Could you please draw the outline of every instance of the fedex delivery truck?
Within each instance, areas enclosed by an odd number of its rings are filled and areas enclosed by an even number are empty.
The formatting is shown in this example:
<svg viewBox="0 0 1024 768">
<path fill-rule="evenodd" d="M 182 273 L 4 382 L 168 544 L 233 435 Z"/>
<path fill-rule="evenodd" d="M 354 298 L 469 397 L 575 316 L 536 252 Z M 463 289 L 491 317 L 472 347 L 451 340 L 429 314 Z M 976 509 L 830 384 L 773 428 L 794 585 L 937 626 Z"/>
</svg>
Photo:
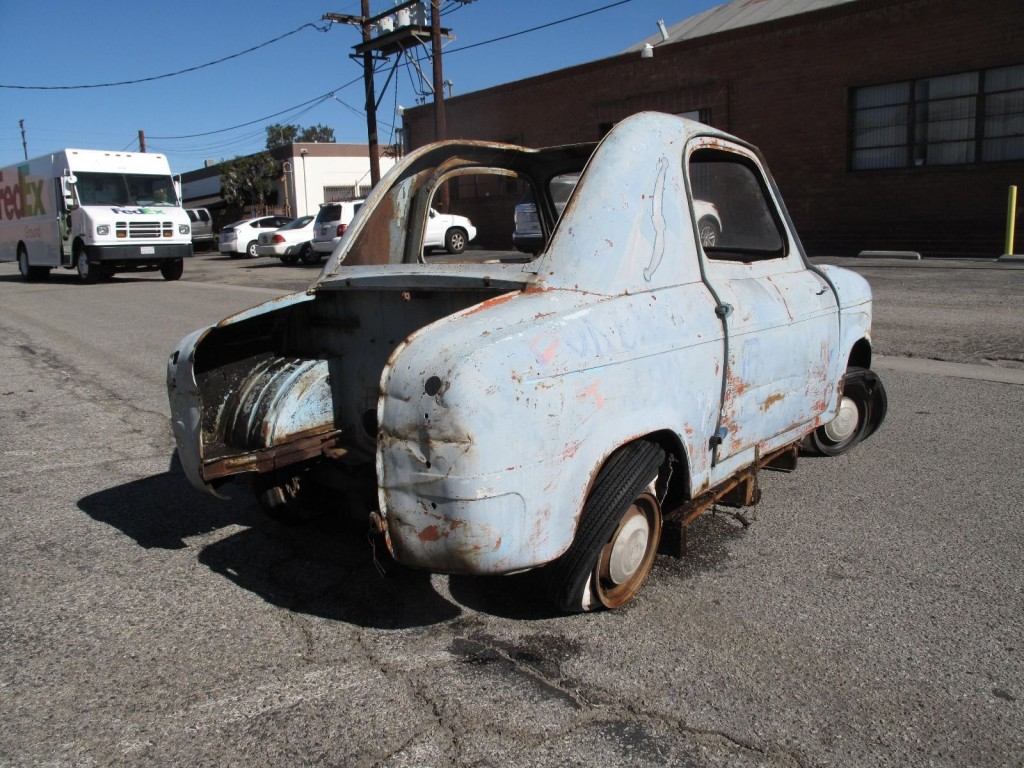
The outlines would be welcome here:
<svg viewBox="0 0 1024 768">
<path fill-rule="evenodd" d="M 106 278 L 120 271 L 159 270 L 166 280 L 177 280 L 182 274 L 183 258 L 192 254 L 189 218 L 182 207 L 165 155 L 78 149 L 69 148 L 0 169 L 0 261 L 17 261 L 24 280 L 45 279 L 53 268 L 75 269 L 84 283 Z"/>
</svg>

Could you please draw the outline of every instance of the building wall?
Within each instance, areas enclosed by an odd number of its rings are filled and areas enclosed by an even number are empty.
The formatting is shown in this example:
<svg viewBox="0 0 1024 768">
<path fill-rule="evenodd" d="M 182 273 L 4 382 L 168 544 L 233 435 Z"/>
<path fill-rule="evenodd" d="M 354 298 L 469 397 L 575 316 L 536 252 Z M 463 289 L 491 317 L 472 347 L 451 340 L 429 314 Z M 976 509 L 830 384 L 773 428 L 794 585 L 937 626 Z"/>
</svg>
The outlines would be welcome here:
<svg viewBox="0 0 1024 768">
<path fill-rule="evenodd" d="M 657 47 L 651 60 L 632 53 L 451 99 L 447 104 L 448 137 L 492 139 L 538 146 L 597 140 L 613 122 L 643 109 L 677 113 L 705 109 L 711 124 L 755 143 L 763 150 L 809 252 L 841 254 L 868 248 L 908 248 L 936 255 L 958 253 L 1001 254 L 1007 185 L 1024 183 L 1024 161 L 866 171 L 850 171 L 850 88 L 1024 63 L 1020 34 L 1024 27 L 1024 1 L 1008 0 L 861 0 L 852 3 L 760 25 Z M 432 106 L 407 110 L 405 128 L 411 148 L 433 140 Z"/>
<path fill-rule="evenodd" d="M 370 169 L 368 156 L 336 157 L 315 156 L 307 152 L 304 162 L 298 148 L 292 162 L 293 170 L 289 195 L 293 216 L 316 215 L 321 203 L 325 202 L 324 191 L 325 187 L 346 187 L 359 186 L 359 195 L 364 196 L 370 191 Z M 380 164 L 382 176 L 395 163 L 392 158 L 380 157 Z M 284 193 L 282 188 L 278 196 L 279 205 L 284 205 Z"/>
</svg>

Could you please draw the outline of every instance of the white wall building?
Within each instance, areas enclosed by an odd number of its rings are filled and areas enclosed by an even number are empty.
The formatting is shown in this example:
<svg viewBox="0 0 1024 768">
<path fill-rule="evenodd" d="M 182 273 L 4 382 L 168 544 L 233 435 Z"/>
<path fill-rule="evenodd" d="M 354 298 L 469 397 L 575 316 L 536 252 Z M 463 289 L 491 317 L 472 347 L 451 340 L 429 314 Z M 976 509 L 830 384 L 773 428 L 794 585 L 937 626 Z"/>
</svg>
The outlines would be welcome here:
<svg viewBox="0 0 1024 768">
<path fill-rule="evenodd" d="M 363 197 L 370 189 L 370 170 L 367 144 L 296 143 L 272 149 L 271 154 L 281 165 L 283 172 L 277 183 L 277 201 L 273 208 L 279 213 L 292 216 L 315 215 L 322 203 Z M 182 195 L 186 207 L 206 207 L 215 212 L 226 206 L 221 193 L 219 164 L 182 173 Z M 380 162 L 382 176 L 394 163 L 395 159 L 382 156 Z"/>
</svg>

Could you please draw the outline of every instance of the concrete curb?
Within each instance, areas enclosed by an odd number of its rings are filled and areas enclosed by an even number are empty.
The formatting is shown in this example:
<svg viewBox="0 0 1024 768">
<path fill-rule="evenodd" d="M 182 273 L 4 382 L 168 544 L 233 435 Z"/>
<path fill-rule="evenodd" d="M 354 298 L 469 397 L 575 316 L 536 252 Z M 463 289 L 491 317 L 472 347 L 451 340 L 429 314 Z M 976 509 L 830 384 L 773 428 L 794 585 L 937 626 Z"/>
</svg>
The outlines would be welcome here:
<svg viewBox="0 0 1024 768">
<path fill-rule="evenodd" d="M 872 362 L 872 367 L 883 370 L 941 376 L 1024 386 L 1024 369 L 1006 368 L 981 364 L 951 362 L 921 358 L 895 357 L 876 355 Z"/>
<path fill-rule="evenodd" d="M 866 250 L 858 253 L 857 258 L 886 258 L 908 260 L 921 260 L 922 256 L 919 252 L 911 251 L 886 251 L 882 250 L 876 251 L 870 251 Z"/>
<path fill-rule="evenodd" d="M 1024 264 L 1024 254 L 1004 254 L 996 259 L 997 262 L 1004 263 L 1017 263 Z"/>
</svg>

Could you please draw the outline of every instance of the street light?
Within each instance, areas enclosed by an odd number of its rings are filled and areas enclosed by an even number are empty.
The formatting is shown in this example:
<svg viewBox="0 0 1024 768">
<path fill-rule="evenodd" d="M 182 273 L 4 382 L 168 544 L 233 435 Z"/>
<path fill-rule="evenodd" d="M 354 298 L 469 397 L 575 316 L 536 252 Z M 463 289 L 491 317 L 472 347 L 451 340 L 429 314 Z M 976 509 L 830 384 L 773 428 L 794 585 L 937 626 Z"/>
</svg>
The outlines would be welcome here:
<svg viewBox="0 0 1024 768">
<path fill-rule="evenodd" d="M 289 189 L 290 185 L 290 181 L 289 177 L 292 173 L 292 165 L 289 161 L 285 161 L 282 165 L 282 170 L 284 179 L 285 209 L 285 216 L 291 216 Z"/>
<path fill-rule="evenodd" d="M 308 185 L 306 169 L 306 157 L 308 150 L 301 148 L 300 153 L 302 159 L 303 173 L 304 196 L 303 203 L 303 215 L 308 215 Z"/>
</svg>

